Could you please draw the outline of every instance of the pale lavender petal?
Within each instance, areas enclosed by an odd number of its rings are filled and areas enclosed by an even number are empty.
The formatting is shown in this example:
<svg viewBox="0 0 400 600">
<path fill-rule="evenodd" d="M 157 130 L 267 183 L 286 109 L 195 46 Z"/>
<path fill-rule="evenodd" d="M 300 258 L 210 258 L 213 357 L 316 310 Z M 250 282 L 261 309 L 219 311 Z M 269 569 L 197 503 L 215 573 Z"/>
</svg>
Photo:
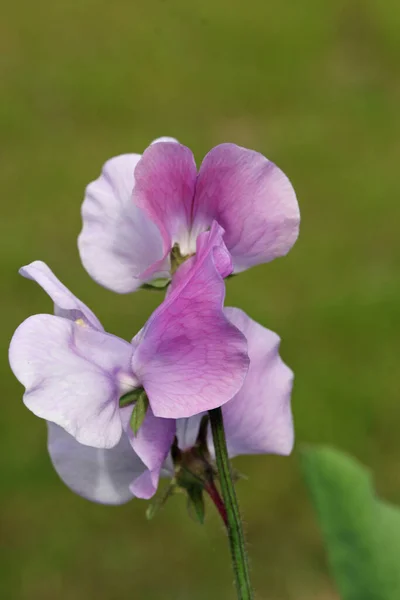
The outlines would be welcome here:
<svg viewBox="0 0 400 600">
<path fill-rule="evenodd" d="M 163 240 L 157 227 L 132 200 L 132 196 L 135 183 L 134 170 L 141 156 L 137 154 L 127 154 L 113 158 L 106 162 L 99 178 L 88 185 L 82 207 L 83 227 L 78 242 L 82 263 L 90 275 L 103 286 L 120 293 L 132 292 L 146 281 L 140 275 L 156 263 L 157 267 L 149 277 L 167 277 L 169 273 L 169 256 L 164 261 Z"/>
<path fill-rule="evenodd" d="M 194 264 L 187 275 L 168 296 L 164 302 L 153 314 L 141 332 L 141 340 L 133 354 L 132 369 L 146 390 L 153 411 L 156 416 L 174 418 L 187 417 L 222 405 L 233 397 L 241 387 L 248 368 L 247 344 L 243 335 L 228 321 L 223 312 L 225 289 L 224 281 L 216 267 L 215 256 L 220 261 L 224 246 L 222 239 L 223 230 L 215 223 L 210 232 L 203 234 L 209 241 L 205 245 L 200 238 Z"/>
<path fill-rule="evenodd" d="M 187 254 L 194 250 L 191 246 L 189 235 L 191 223 L 191 214 L 197 173 L 196 166 L 192 152 L 187 147 L 175 142 L 160 142 L 149 146 L 143 154 L 135 169 L 135 185 L 133 197 L 135 204 L 142 209 L 150 220 L 157 225 L 163 239 L 164 256 L 168 255 L 174 243 L 179 243 L 182 254 Z"/>
<path fill-rule="evenodd" d="M 170 452 L 167 457 L 162 466 L 162 468 L 160 472 L 160 478 L 164 478 L 171 479 L 174 477 L 175 471 L 175 466 L 172 457 L 171 452 Z"/>
<path fill-rule="evenodd" d="M 74 321 L 81 320 L 92 328 L 100 331 L 104 330 L 100 322 L 91 310 L 64 286 L 45 263 L 41 261 L 35 261 L 21 268 L 18 272 L 23 276 L 37 282 L 50 297 L 54 303 L 54 311 L 56 315 Z"/>
<path fill-rule="evenodd" d="M 83 497 L 94 502 L 111 505 L 118 505 L 126 503 L 134 497 L 130 489 L 130 484 L 145 471 L 145 466 L 133 450 L 126 435 L 122 435 L 120 440 L 116 446 L 110 449 L 95 448 L 81 444 L 73 437 L 63 429 L 54 423 L 48 422 L 48 449 L 54 467 L 60 477 L 71 490 Z"/>
<path fill-rule="evenodd" d="M 153 140 L 152 144 L 163 142 L 178 143 L 179 145 L 179 141 L 175 138 L 167 136 L 163 136 L 158 138 L 157 138 L 154 140 Z"/>
<path fill-rule="evenodd" d="M 240 272 L 254 265 L 270 261 L 287 253 L 297 239 L 300 219 L 299 209 L 295 193 L 289 180 L 279 168 L 259 153 L 231 144 L 221 144 L 210 151 L 203 160 L 198 177 L 193 212 L 193 225 L 192 234 L 195 235 L 209 226 L 214 218 L 225 230 L 224 241 L 233 258 L 235 272 Z"/>
<path fill-rule="evenodd" d="M 176 424 L 173 419 L 162 419 L 155 417 L 150 407 L 148 410 L 144 422 L 135 436 L 129 424 L 129 419 L 132 412 L 132 407 L 126 407 L 121 411 L 123 424 L 125 430 L 129 438 L 130 443 L 134 451 L 142 461 L 147 469 L 134 480 L 132 480 L 130 488 L 132 494 L 140 498 L 147 499 L 151 498 L 157 490 L 161 470 L 168 455 L 175 436 Z"/>
<path fill-rule="evenodd" d="M 234 398 L 223 407 L 223 412 L 229 455 L 269 453 L 287 455 L 292 451 L 294 440 L 294 431 L 290 400 L 293 382 L 293 373 L 283 362 L 279 355 L 280 338 L 251 319 L 241 310 L 234 308 L 226 308 L 225 313 L 230 320 L 247 337 L 250 366 L 243 386 Z"/>
<path fill-rule="evenodd" d="M 187 450 L 193 447 L 196 443 L 199 433 L 201 421 L 205 413 L 201 413 L 189 418 L 178 419 L 176 422 L 176 435 L 179 449 L 183 451 Z"/>
<path fill-rule="evenodd" d="M 131 372 L 130 365 L 132 346 L 119 338 L 52 315 L 35 315 L 23 322 L 16 331 L 11 341 L 9 355 L 11 368 L 19 381 L 25 386 L 24 403 L 36 415 L 61 426 L 81 443 L 100 448 L 111 448 L 117 444 L 121 436 L 122 428 L 119 412 L 119 398 L 124 389 L 125 381 Z M 138 383 L 131 376 L 133 385 Z"/>
</svg>

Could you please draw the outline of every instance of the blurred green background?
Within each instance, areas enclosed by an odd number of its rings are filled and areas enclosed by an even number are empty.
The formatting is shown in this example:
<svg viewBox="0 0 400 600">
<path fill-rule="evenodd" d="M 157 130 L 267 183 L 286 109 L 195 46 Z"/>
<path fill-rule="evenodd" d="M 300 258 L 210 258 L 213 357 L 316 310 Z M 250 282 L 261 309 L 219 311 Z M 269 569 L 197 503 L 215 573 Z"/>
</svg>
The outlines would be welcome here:
<svg viewBox="0 0 400 600">
<path fill-rule="evenodd" d="M 212 145 L 228 140 L 262 151 L 288 174 L 296 188 L 302 212 L 301 237 L 288 257 L 254 269 L 228 282 L 227 305 L 237 305 L 282 336 L 282 355 L 297 374 L 293 401 L 298 443 L 328 442 L 353 453 L 374 470 L 379 493 L 400 504 L 400 413 L 398 369 L 400 322 L 399 166 L 400 152 L 400 10 L 398 1 L 288 0 L 271 3 L 260 0 L 161 0 L 133 1 L 75 0 L 68 2 L 15 0 L 4 5 L 0 25 L 0 93 L 2 233 L 0 258 L 2 270 L 1 373 L 3 387 L 0 425 L 1 555 L 0 597 L 6 600 L 123 600 L 127 599 L 224 600 L 234 598 L 226 538 L 211 505 L 203 529 L 187 516 L 183 497 L 174 497 L 152 523 L 145 520 L 146 502 L 136 501 L 117 509 L 94 505 L 72 494 L 55 475 L 46 452 L 45 426 L 22 406 L 22 387 L 12 378 L 5 355 L 14 328 L 31 313 L 51 311 L 51 304 L 39 287 L 16 275 L 19 267 L 37 258 L 46 261 L 65 284 L 95 311 L 107 329 L 129 339 L 147 319 L 161 297 L 150 293 L 119 296 L 97 286 L 81 268 L 76 245 L 84 186 L 96 177 L 105 159 L 123 152 L 141 152 L 154 137 L 171 134 L 193 149 L 199 161 Z M 286 459 L 272 456 L 238 458 L 235 466 L 249 477 L 238 484 L 258 600 L 335 600 L 319 535 L 295 456 Z"/>
</svg>

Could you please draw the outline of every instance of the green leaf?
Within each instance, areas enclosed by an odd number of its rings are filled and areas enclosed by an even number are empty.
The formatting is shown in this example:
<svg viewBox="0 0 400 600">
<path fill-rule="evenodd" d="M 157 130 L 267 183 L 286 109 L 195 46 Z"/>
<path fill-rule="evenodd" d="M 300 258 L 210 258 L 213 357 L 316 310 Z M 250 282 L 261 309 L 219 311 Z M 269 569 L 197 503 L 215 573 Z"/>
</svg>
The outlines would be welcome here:
<svg viewBox="0 0 400 600">
<path fill-rule="evenodd" d="M 305 476 L 318 517 L 328 554 L 329 563 L 339 591 L 343 600 L 400 600 L 400 510 L 379 499 L 373 489 L 369 472 L 353 458 L 329 448 L 308 449 L 302 453 L 302 463 Z"/>
<path fill-rule="evenodd" d="M 142 390 L 135 403 L 130 419 L 130 424 L 132 431 L 136 436 L 140 428 L 143 423 L 149 404 L 147 396 L 144 390 Z"/>
</svg>

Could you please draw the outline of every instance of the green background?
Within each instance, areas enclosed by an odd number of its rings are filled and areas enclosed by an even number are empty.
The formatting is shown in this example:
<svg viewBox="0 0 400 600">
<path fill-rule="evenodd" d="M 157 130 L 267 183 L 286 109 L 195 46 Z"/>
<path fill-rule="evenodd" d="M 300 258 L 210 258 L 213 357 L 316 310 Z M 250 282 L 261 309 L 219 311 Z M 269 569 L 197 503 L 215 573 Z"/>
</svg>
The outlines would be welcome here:
<svg viewBox="0 0 400 600">
<path fill-rule="evenodd" d="M 302 210 L 301 238 L 287 257 L 254 269 L 228 282 L 227 305 L 239 306 L 283 337 L 282 356 L 297 374 L 293 402 L 298 442 L 330 443 L 354 453 L 375 471 L 378 491 L 393 502 L 400 502 L 399 381 L 400 285 L 399 200 L 400 119 L 400 11 L 398 1 L 288 0 L 271 3 L 261 0 L 113 0 L 40 1 L 14 0 L 3 7 L 0 25 L 1 244 L 2 294 L 1 345 L 2 403 L 0 425 L 1 557 L 0 596 L 6 600 L 120 600 L 124 599 L 225 600 L 234 598 L 225 534 L 211 505 L 203 528 L 187 517 L 184 497 L 174 497 L 152 523 L 145 520 L 146 503 L 138 500 L 119 508 L 99 507 L 73 495 L 58 479 L 46 455 L 45 426 L 22 406 L 22 389 L 10 373 L 5 354 L 14 328 L 31 313 L 51 311 L 51 303 L 39 287 L 16 275 L 19 267 L 37 258 L 46 261 L 65 284 L 95 311 L 107 329 L 129 339 L 143 324 L 161 298 L 148 292 L 119 296 L 97 286 L 81 268 L 75 241 L 81 226 L 79 211 L 85 185 L 97 176 L 104 161 L 115 154 L 142 151 L 156 136 L 172 135 L 192 148 L 199 161 L 212 146 L 227 140 L 262 151 L 292 178 Z M 294 453 L 289 459 L 269 456 L 239 458 L 235 464 L 249 478 L 238 485 L 258 600 L 335 600 L 319 535 Z"/>
</svg>

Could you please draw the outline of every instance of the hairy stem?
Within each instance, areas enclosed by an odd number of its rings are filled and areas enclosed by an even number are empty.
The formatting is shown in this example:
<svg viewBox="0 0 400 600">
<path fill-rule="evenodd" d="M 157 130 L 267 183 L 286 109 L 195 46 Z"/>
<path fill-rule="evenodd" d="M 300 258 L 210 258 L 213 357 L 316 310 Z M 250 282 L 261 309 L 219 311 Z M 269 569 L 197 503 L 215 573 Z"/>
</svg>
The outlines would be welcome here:
<svg viewBox="0 0 400 600">
<path fill-rule="evenodd" d="M 218 469 L 222 494 L 226 511 L 227 526 L 231 555 L 237 590 L 238 600 L 253 600 L 253 594 L 250 581 L 248 560 L 245 543 L 241 519 L 230 466 L 225 436 L 222 412 L 221 408 L 217 408 L 209 411 L 210 422 L 212 431 L 214 445 L 217 465 Z"/>
</svg>

